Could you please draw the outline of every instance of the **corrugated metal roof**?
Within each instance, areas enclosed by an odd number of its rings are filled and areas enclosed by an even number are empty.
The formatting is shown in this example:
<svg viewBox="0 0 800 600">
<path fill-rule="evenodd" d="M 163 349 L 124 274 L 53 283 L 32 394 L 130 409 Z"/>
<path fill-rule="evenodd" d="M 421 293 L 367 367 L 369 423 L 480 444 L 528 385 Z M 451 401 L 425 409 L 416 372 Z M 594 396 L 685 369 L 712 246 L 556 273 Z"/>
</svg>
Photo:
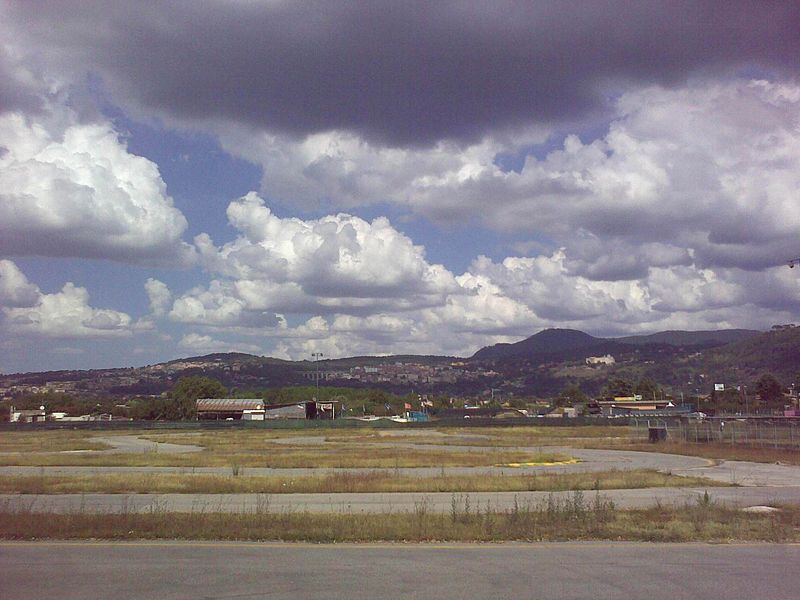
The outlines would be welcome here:
<svg viewBox="0 0 800 600">
<path fill-rule="evenodd" d="M 198 399 L 196 406 L 198 411 L 211 412 L 254 410 L 264 410 L 264 401 L 260 399 Z"/>
<path fill-rule="evenodd" d="M 306 410 L 305 405 L 301 403 L 302 404 L 295 404 L 273 407 L 269 407 L 265 413 L 265 419 L 284 418 L 298 418 L 302 419 L 306 418 Z"/>
</svg>

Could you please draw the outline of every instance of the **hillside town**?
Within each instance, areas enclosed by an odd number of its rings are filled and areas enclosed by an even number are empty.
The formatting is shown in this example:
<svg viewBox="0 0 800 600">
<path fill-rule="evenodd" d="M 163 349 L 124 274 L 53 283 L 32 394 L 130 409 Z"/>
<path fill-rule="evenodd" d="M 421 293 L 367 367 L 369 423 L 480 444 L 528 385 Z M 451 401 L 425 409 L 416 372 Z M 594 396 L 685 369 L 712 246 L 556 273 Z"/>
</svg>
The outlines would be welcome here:
<svg viewBox="0 0 800 600">
<path fill-rule="evenodd" d="M 782 324 L 765 333 L 740 334 L 742 339 L 728 344 L 711 340 L 716 334 L 686 344 L 687 331 L 680 335 L 681 343 L 621 343 L 567 330 L 545 330 L 519 343 L 519 351 L 513 345 L 485 348 L 469 359 L 446 357 L 370 357 L 289 362 L 242 354 L 216 354 L 135 368 L 0 375 L 0 418 L 11 421 L 133 419 L 159 419 L 175 414 L 168 406 L 181 382 L 201 380 L 217 382 L 218 398 L 257 398 L 265 412 L 248 418 L 268 418 L 269 408 L 323 402 L 336 402 L 338 417 L 401 417 L 414 412 L 415 418 L 492 417 L 556 417 L 691 414 L 795 414 L 800 383 L 791 377 L 793 365 L 780 359 L 781 351 L 789 357 L 799 345 L 798 328 Z M 748 351 L 748 357 L 718 364 L 716 356 L 732 356 L 742 348 Z M 753 352 L 752 348 L 770 348 L 769 352 Z M 777 362 L 763 363 L 764 355 Z M 197 415 L 193 409 L 180 414 Z"/>
</svg>

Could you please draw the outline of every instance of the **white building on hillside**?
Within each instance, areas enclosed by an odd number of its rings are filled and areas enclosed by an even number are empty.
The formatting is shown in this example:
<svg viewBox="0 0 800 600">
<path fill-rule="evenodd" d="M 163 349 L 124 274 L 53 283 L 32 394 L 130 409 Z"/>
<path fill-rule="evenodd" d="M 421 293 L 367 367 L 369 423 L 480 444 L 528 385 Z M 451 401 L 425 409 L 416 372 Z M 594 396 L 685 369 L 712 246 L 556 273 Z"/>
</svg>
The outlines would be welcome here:
<svg viewBox="0 0 800 600">
<path fill-rule="evenodd" d="M 609 354 L 608 355 L 593 357 L 587 357 L 585 360 L 587 365 L 591 366 L 600 365 L 611 365 L 615 363 L 615 360 L 613 356 Z"/>
</svg>

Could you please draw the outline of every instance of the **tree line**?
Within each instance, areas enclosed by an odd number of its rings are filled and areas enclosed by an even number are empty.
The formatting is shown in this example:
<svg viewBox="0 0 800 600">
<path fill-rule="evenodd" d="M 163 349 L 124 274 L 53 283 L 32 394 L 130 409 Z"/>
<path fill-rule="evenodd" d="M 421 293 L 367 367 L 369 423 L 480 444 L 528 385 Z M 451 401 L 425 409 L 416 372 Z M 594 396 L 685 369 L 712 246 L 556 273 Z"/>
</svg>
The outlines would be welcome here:
<svg viewBox="0 0 800 600">
<path fill-rule="evenodd" d="M 188 420 L 196 418 L 196 400 L 202 398 L 259 398 L 267 404 L 287 404 L 312 400 L 339 402 L 344 414 L 354 416 L 365 414 L 382 416 L 402 413 L 409 405 L 415 410 L 421 410 L 420 401 L 424 399 L 427 409 L 434 413 L 445 408 L 463 405 L 464 399 L 456 400 L 445 394 L 398 394 L 375 388 L 354 388 L 317 386 L 292 386 L 263 390 L 250 390 L 228 389 L 215 379 L 203 376 L 181 377 L 166 394 L 158 397 L 137 397 L 124 404 L 112 399 L 82 399 L 65 393 L 47 393 L 33 394 L 0 402 L 0 420 L 8 420 L 11 406 L 21 409 L 35 409 L 44 404 L 48 412 L 61 411 L 74 416 L 106 414 L 138 420 Z M 708 400 L 716 409 L 732 412 L 761 409 L 776 410 L 784 407 L 787 389 L 773 374 L 763 373 L 751 389 L 746 386 L 728 387 L 723 391 L 711 391 Z M 643 400 L 673 398 L 667 390 L 647 376 L 634 380 L 621 377 L 615 377 L 606 382 L 600 393 L 600 398 L 626 397 L 641 395 Z M 564 387 L 551 403 L 557 407 L 588 403 L 593 399 L 577 384 L 573 383 Z M 526 401 L 522 398 L 513 398 L 511 405 L 524 408 Z M 800 391 L 800 372 L 792 385 Z M 689 396 L 684 401 L 697 405 L 698 398 Z"/>
</svg>

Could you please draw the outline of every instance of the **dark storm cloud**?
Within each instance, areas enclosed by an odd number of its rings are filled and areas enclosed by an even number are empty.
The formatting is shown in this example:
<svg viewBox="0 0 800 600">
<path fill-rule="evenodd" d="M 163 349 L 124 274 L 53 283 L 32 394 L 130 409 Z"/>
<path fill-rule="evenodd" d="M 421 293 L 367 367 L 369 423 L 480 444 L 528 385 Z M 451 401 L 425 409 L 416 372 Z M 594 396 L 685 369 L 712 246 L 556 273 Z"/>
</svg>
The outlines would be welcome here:
<svg viewBox="0 0 800 600">
<path fill-rule="evenodd" d="M 120 103 L 130 102 L 179 119 L 228 119 L 271 131 L 300 135 L 333 128 L 346 129 L 388 144 L 427 144 L 440 139 L 472 139 L 491 129 L 510 127 L 533 120 L 552 122 L 575 120 L 606 108 L 604 95 L 632 82 L 675 84 L 694 74 L 749 67 L 784 72 L 795 69 L 800 43 L 800 7 L 797 3 L 735 2 L 359 2 L 186 2 L 143 3 L 73 2 L 54 0 L 50 2 L 25 1 L 11 4 L 8 13 L 26 42 L 63 67 L 100 72 Z"/>
</svg>

